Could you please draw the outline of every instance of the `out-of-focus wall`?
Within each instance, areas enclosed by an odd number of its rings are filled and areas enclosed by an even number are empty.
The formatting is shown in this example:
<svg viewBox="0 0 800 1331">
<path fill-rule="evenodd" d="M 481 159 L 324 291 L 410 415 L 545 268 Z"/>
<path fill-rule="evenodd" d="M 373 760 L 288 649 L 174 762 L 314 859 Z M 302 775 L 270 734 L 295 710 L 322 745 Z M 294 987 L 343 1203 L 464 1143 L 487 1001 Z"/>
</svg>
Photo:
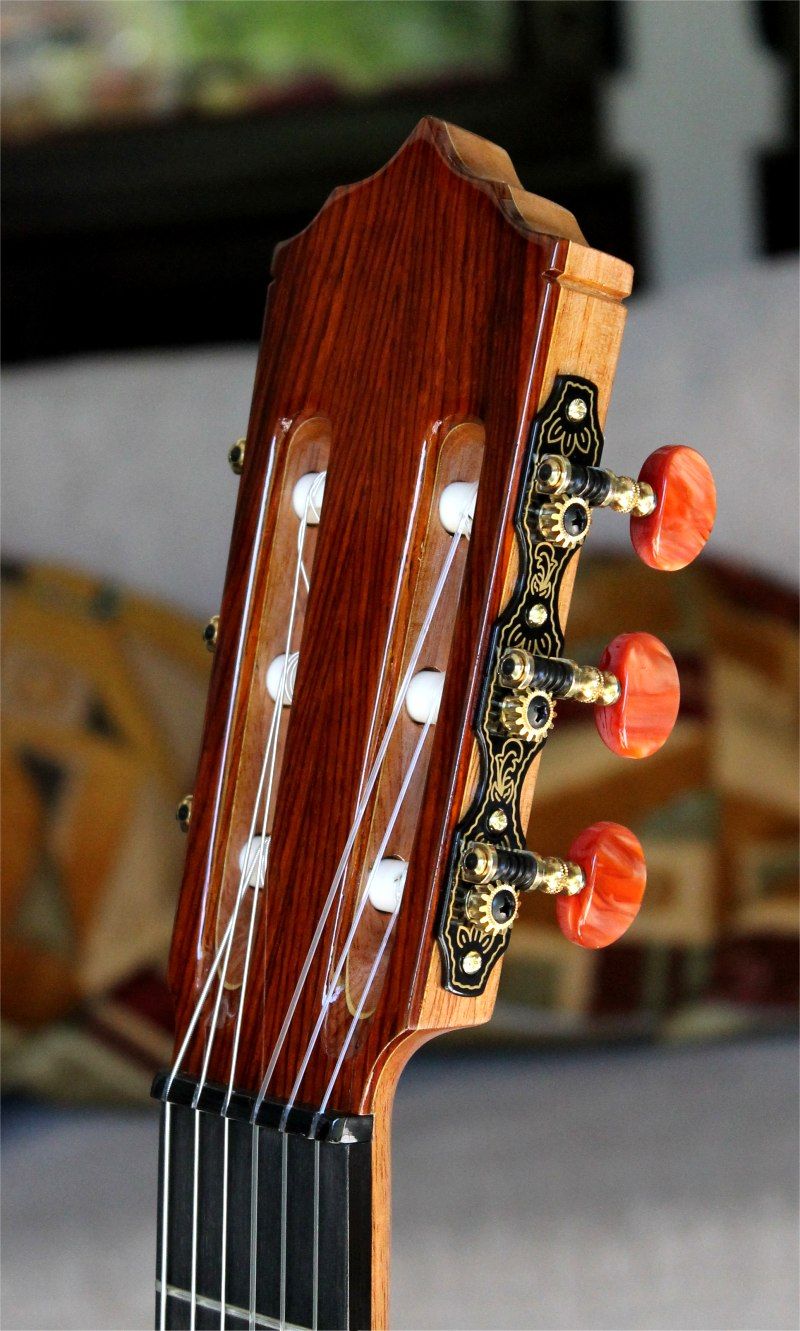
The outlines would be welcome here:
<svg viewBox="0 0 800 1331">
<path fill-rule="evenodd" d="M 758 188 L 760 154 L 778 150 L 788 155 L 790 179 L 792 158 L 791 69 L 759 40 L 758 9 L 744 0 L 718 5 L 690 0 L 676 5 L 668 0 L 630 0 L 621 7 L 628 60 L 606 82 L 606 125 L 610 145 L 642 170 L 642 231 L 645 238 L 645 258 L 654 281 L 660 286 L 683 285 L 705 275 L 744 264 L 764 245 L 766 219 Z M 787 193 L 783 202 L 789 216 L 797 202 Z"/>
<path fill-rule="evenodd" d="M 342 0 L 203 0 L 163 0 L 158 4 L 12 0 L 3 7 L 4 187 L 4 357 L 15 361 L 90 350 L 254 340 L 258 336 L 265 279 L 272 246 L 305 225 L 330 190 L 380 168 L 423 114 L 438 114 L 505 146 L 526 185 L 574 210 L 592 244 L 635 263 L 639 290 L 649 282 L 668 283 L 797 247 L 797 8 L 784 2 L 671 0 L 399 0 L 369 6 Z"/>
<path fill-rule="evenodd" d="M 118 349 L 116 354 L 14 364 L 3 373 L 3 545 L 12 567 L 6 589 L 4 764 L 10 791 L 4 877 L 7 965 L 17 1084 L 50 1088 L 57 1069 L 94 1067 L 95 1079 L 67 1078 L 80 1090 L 104 1084 L 109 1050 L 125 1064 L 117 1084 L 134 1094 L 166 1045 L 169 1018 L 162 973 L 182 847 L 168 828 L 173 803 L 191 786 L 207 660 L 188 620 L 139 599 L 140 593 L 204 620 L 219 604 L 236 489 L 224 453 L 246 426 L 273 225 L 293 230 L 323 202 L 327 169 L 351 178 L 379 166 L 413 126 L 422 100 L 504 143 L 528 187 L 574 203 L 591 239 L 642 259 L 645 289 L 634 297 L 606 434 L 609 465 L 635 475 L 645 455 L 663 443 L 690 443 L 707 455 L 717 478 L 720 512 L 708 556 L 726 567 L 663 581 L 634 569 L 624 520 L 598 513 L 578 582 L 572 646 L 591 659 L 616 632 L 651 626 L 686 664 L 684 712 L 674 744 L 637 779 L 592 747 L 593 737 L 561 720 L 539 790 L 539 807 L 568 844 L 580 813 L 631 820 L 654 860 L 652 906 L 610 970 L 576 962 L 531 912 L 516 932 L 497 1030 L 522 1033 L 559 1025 L 576 1034 L 606 1006 L 650 1031 L 718 996 L 759 1010 L 754 1025 L 787 1015 L 794 978 L 793 864 L 795 719 L 790 680 L 797 641 L 790 614 L 797 570 L 796 507 L 775 498 L 797 490 L 797 260 L 766 254 L 775 199 L 766 167 L 792 148 L 791 75 L 779 41 L 767 46 L 758 5 L 638 2 L 624 5 L 506 5 L 500 22 L 480 5 L 458 10 L 456 83 L 336 95 L 242 108 L 242 66 L 205 64 L 187 117 L 185 80 L 165 104 L 131 74 L 137 49 L 111 33 L 111 55 L 129 60 L 125 78 L 105 91 L 106 125 L 43 135 L 41 123 L 17 124 L 11 215 L 13 297 L 5 315 L 33 330 L 17 347 Z M 161 324 L 175 255 L 176 294 L 191 287 L 202 313 L 188 340 L 214 335 L 217 346 L 145 348 L 172 336 Z M 235 16 L 240 47 L 261 42 L 265 13 L 279 38 L 284 5 L 220 9 Z M 387 4 L 368 10 L 408 25 L 407 69 L 427 10 Z M 468 82 L 463 16 L 475 11 L 484 80 Z M 40 284 L 46 267 L 80 279 L 72 305 Z M 197 156 L 197 133 L 241 148 L 239 160 Z M 124 207 L 128 183 L 136 227 L 114 231 L 103 208 Z M 38 161 L 62 211 L 36 213 Z M 37 11 L 81 25 L 82 3 Z M 125 174 L 146 142 L 157 172 Z M 765 702 L 756 719 L 737 717 L 750 688 Z M 229 213 L 220 205 L 231 167 L 241 190 Z M 63 342 L 74 311 L 89 341 Z M 183 134 L 194 155 L 180 172 L 174 151 Z M 674 875 L 669 847 L 681 843 L 688 858 Z M 92 165 L 89 183 L 73 174 L 77 160 Z M 101 6 L 85 20 L 101 26 L 110 16 Z M 114 330 L 94 315 L 113 306 Z M 63 256 L 84 249 L 75 273 Z"/>
</svg>

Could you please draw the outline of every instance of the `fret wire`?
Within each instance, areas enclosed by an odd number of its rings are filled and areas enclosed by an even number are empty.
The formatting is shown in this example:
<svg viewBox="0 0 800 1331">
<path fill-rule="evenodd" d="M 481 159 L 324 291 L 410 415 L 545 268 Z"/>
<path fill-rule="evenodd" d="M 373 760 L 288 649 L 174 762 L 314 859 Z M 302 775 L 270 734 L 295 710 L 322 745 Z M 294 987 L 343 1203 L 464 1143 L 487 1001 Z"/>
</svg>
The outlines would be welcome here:
<svg viewBox="0 0 800 1331">
<path fill-rule="evenodd" d="M 344 1331 L 350 1331 L 351 1313 L 350 1264 L 350 1176 L 348 1170 L 345 1175 L 344 1237 L 345 1257 L 344 1263 L 346 1288 L 345 1300 L 346 1322 Z"/>
<path fill-rule="evenodd" d="M 220 1331 L 225 1331 L 226 1293 L 228 1194 L 229 1146 L 229 1131 L 230 1121 L 226 1116 L 223 1121 L 224 1125 L 223 1150 L 223 1185 L 222 1208 L 221 1249 L 220 1290 L 221 1318 Z"/>
<path fill-rule="evenodd" d="M 160 1284 L 163 1292 L 166 1287 L 167 1273 L 168 1233 L 171 1133 L 171 1102 L 165 1103 L 163 1143 L 164 1163 L 162 1175 L 162 1217 L 161 1240 L 161 1277 Z M 166 1294 L 162 1292 L 159 1302 L 159 1331 L 166 1331 Z"/>
<path fill-rule="evenodd" d="M 249 1321 L 250 1328 L 255 1327 L 256 1305 L 257 1243 L 258 1193 L 258 1163 L 259 1131 L 255 1124 L 252 1128 L 251 1171 L 250 1228 Z"/>
<path fill-rule="evenodd" d="M 288 1161 L 288 1135 L 283 1132 L 281 1146 L 281 1228 L 280 1251 L 280 1300 L 279 1304 L 280 1328 L 284 1328 L 286 1324 L 286 1273 L 287 1221 Z"/>
<path fill-rule="evenodd" d="M 200 1112 L 195 1108 L 194 1139 L 193 1180 L 191 1283 L 190 1331 L 195 1331 L 196 1317 L 197 1259 L 197 1237 L 199 1193 L 199 1159 L 200 1137 Z"/>
<path fill-rule="evenodd" d="M 320 1140 L 314 1140 L 314 1186 L 313 1209 L 313 1253 L 312 1260 L 313 1264 L 312 1307 L 312 1325 L 313 1331 L 317 1331 L 318 1325 L 319 1269 L 319 1191 L 320 1169 Z"/>
<path fill-rule="evenodd" d="M 208 1311 L 219 1312 L 223 1318 L 227 1314 L 246 1320 L 250 1318 L 249 1310 L 233 1303 L 222 1304 L 219 1300 L 200 1294 L 195 1294 L 196 1305 Z M 266 1331 L 312 1331 L 314 1330 L 294 1323 L 281 1323 L 264 1314 L 255 1313 L 254 1324 L 256 1328 L 262 1328 Z M 170 1284 L 163 1286 L 159 1278 L 156 1282 L 156 1291 L 165 1303 L 169 1297 L 185 1302 L 190 1302 L 192 1297 L 191 1292 Z"/>
</svg>

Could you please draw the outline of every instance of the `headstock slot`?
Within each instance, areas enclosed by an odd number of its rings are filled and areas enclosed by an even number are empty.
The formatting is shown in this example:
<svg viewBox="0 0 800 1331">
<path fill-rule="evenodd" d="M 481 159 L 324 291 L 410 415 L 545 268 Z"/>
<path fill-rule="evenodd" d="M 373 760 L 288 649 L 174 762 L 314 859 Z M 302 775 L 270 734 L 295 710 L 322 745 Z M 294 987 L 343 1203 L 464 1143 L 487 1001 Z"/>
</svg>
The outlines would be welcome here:
<svg viewBox="0 0 800 1331">
<path fill-rule="evenodd" d="M 227 834 L 217 845 L 220 885 L 216 911 L 215 952 L 220 948 L 233 911 L 236 915 L 230 947 L 223 955 L 226 991 L 237 991 L 241 987 L 252 917 L 256 924 L 265 911 L 269 890 L 268 862 L 261 870 L 262 888 L 244 885 L 240 857 L 250 842 L 251 826 L 256 836 L 271 835 L 275 800 L 291 708 L 271 698 L 266 678 L 272 662 L 287 652 L 296 653 L 301 649 L 308 592 L 298 564 L 298 541 L 303 527 L 302 569 L 311 580 L 318 535 L 317 524 L 300 519 L 292 503 L 296 485 L 305 476 L 327 470 L 331 443 L 330 423 L 322 416 L 313 415 L 282 423 L 278 432 L 281 473 L 277 479 L 279 494 L 275 525 L 271 536 L 269 569 L 263 597 L 260 621 L 252 627 L 256 648 L 247 701 L 242 743 L 233 787 L 235 792 Z M 260 897 L 260 902 L 250 902 L 253 891 Z M 237 1000 L 235 996 L 230 1015 L 234 1016 Z"/>
<path fill-rule="evenodd" d="M 363 1024 L 374 1011 L 391 953 L 391 915 L 376 909 L 366 897 L 370 873 L 378 858 L 398 858 L 408 863 L 412 859 L 433 741 L 433 725 L 423 738 L 423 724 L 412 719 L 404 705 L 400 713 L 376 785 L 374 799 L 351 857 L 358 869 L 345 878 L 330 943 L 326 990 L 335 979 L 336 997 L 330 1002 L 321 1038 L 327 1053 L 335 1057 L 346 1039 L 350 1057 L 359 1046 L 360 1034 L 348 1031 L 353 1017 Z M 485 433 L 479 421 L 448 421 L 432 430 L 429 443 L 427 518 L 404 643 L 396 668 L 398 677 L 404 678 L 421 633 L 432 595 L 454 538 L 442 525 L 439 508 L 442 493 L 451 483 L 479 483 Z M 432 670 L 446 674 L 468 551 L 468 537 L 460 539 L 433 619 L 426 633 L 416 671 Z M 398 809 L 395 804 L 416 754 L 415 769 Z"/>
</svg>

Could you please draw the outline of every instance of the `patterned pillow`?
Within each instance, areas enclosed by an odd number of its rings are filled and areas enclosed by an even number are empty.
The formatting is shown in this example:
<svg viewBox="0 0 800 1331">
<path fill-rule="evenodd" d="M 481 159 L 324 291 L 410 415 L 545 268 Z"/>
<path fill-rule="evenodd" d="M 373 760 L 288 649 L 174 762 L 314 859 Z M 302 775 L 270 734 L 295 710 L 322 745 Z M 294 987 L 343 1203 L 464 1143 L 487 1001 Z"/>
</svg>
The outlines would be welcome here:
<svg viewBox="0 0 800 1331">
<path fill-rule="evenodd" d="M 182 615 L 79 574 L 33 564 L 3 569 L 2 892 L 2 1011 L 4 1020 L 6 1085 L 52 1091 L 65 1096 L 141 1094 L 153 1066 L 169 1057 L 171 1010 L 162 976 L 182 864 L 183 843 L 171 813 L 192 781 L 210 663 L 195 624 Z"/>
<path fill-rule="evenodd" d="M 630 824 L 643 840 L 650 868 L 646 907 L 625 939 L 606 952 L 590 953 L 568 944 L 554 925 L 552 900 L 526 897 L 506 962 L 495 1021 L 470 1038 L 491 1039 L 661 1034 L 678 1037 L 792 1021 L 797 993 L 796 602 L 784 592 L 708 562 L 666 579 L 628 558 L 590 556 L 583 559 L 569 625 L 569 652 L 579 660 L 595 660 L 607 639 L 624 630 L 645 629 L 665 638 L 678 662 L 684 691 L 680 719 L 670 743 L 642 764 L 620 760 L 603 748 L 586 709 L 564 702 L 541 769 L 531 834 L 537 850 L 563 854 L 580 827 L 605 817 Z M 171 813 L 193 780 L 209 667 L 197 624 L 177 612 L 82 575 L 49 566 L 7 566 L 3 582 L 3 722 L 2 1001 L 6 1087 L 72 1098 L 143 1099 L 154 1070 L 169 1061 L 171 1009 L 164 971 L 184 847 Z"/>
</svg>

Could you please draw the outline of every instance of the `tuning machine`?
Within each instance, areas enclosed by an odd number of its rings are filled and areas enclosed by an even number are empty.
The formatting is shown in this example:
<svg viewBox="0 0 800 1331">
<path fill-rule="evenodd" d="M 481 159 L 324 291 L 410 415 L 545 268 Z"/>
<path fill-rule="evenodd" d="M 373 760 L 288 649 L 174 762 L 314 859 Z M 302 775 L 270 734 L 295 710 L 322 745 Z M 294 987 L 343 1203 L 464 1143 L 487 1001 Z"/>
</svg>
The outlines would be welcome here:
<svg viewBox="0 0 800 1331">
<path fill-rule="evenodd" d="M 498 664 L 498 684 L 523 698 L 534 694 L 593 704 L 595 724 L 605 745 L 619 756 L 637 759 L 649 756 L 663 746 L 674 728 L 680 704 L 680 682 L 674 660 L 665 645 L 649 633 L 636 632 L 619 635 L 606 647 L 597 666 L 584 666 L 565 658 L 536 656 L 519 647 L 505 651 Z"/>
<path fill-rule="evenodd" d="M 588 827 L 573 841 L 566 859 L 542 856 L 531 850 L 509 850 L 479 841 L 466 844 L 461 863 L 461 878 L 468 884 L 462 904 L 464 918 L 486 935 L 493 936 L 507 931 L 517 916 L 520 892 L 537 891 L 558 897 L 556 908 L 557 923 L 567 938 L 581 946 L 594 949 L 613 944 L 627 931 L 639 910 L 646 885 L 646 866 L 642 848 L 632 831 L 614 822 L 601 822 Z"/>
<path fill-rule="evenodd" d="M 535 481 L 538 494 L 549 497 L 538 507 L 540 536 L 562 545 L 579 544 L 588 529 L 589 507 L 608 508 L 630 516 L 631 541 L 637 554 L 647 565 L 662 571 L 675 571 L 691 563 L 707 542 L 716 516 L 716 491 L 712 473 L 703 456 L 686 446 L 668 446 L 658 449 L 646 459 L 636 480 L 602 468 L 576 463 L 560 455 L 547 453 L 538 460 Z M 584 522 L 582 532 L 571 536 L 565 527 L 578 528 Z M 582 504 L 587 516 L 584 521 L 574 506 Z"/>
<path fill-rule="evenodd" d="M 227 456 L 229 465 L 234 474 L 238 476 L 242 474 L 244 466 L 246 446 L 246 439 L 242 436 L 229 448 Z"/>
<path fill-rule="evenodd" d="M 603 443 L 596 385 L 576 375 L 561 375 L 532 423 L 528 459 L 513 515 L 519 551 L 517 580 L 493 627 L 474 724 L 481 756 L 474 797 L 455 829 L 438 932 L 446 988 L 463 995 L 483 993 L 491 971 L 508 946 L 520 892 L 532 889 L 557 896 L 557 918 L 566 935 L 586 947 L 604 946 L 620 937 L 639 908 L 646 875 L 641 847 L 632 833 L 614 823 L 595 824 L 574 843 L 566 859 L 540 856 L 525 849 L 524 827 L 530 804 L 529 775 L 552 726 L 555 708 L 561 699 L 590 704 L 602 742 L 618 756 L 640 759 L 660 750 L 675 725 L 681 700 L 678 673 L 668 649 L 649 633 L 625 633 L 611 641 L 596 664 L 582 665 L 564 656 L 563 623 L 571 582 L 572 554 L 584 541 L 598 507 L 628 514 L 635 551 L 654 568 L 669 570 L 686 566 L 703 548 L 713 525 L 716 503 L 714 482 L 706 462 L 689 447 L 659 448 L 644 464 L 636 480 L 602 468 Z"/>
<path fill-rule="evenodd" d="M 188 832 L 192 817 L 193 797 L 191 794 L 186 794 L 180 802 L 176 810 L 176 819 L 180 827 L 183 832 Z"/>
<path fill-rule="evenodd" d="M 219 625 L 220 619 L 219 615 L 212 616 L 204 627 L 202 633 L 202 638 L 207 650 L 212 653 L 217 645 L 219 633 Z"/>
</svg>

